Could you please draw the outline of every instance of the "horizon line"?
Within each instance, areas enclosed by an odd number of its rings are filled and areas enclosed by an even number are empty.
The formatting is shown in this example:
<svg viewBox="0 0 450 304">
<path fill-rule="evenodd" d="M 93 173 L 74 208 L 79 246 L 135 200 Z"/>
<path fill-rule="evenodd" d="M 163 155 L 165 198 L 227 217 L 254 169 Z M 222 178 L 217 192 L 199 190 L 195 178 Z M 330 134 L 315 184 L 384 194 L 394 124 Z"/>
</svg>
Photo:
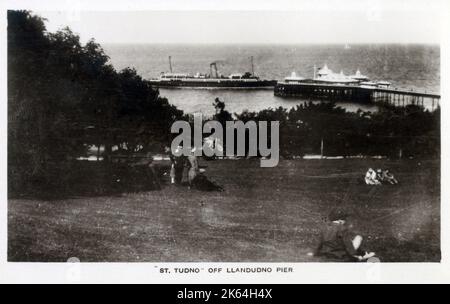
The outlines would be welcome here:
<svg viewBox="0 0 450 304">
<path fill-rule="evenodd" d="M 442 44 L 439 42 L 110 42 L 100 42 L 92 38 L 98 43 L 103 44 L 139 44 L 146 45 L 150 44 L 179 45 L 195 45 L 199 44 L 206 45 L 264 45 L 351 45 L 357 46 L 360 45 L 428 45 L 439 46 Z"/>
</svg>

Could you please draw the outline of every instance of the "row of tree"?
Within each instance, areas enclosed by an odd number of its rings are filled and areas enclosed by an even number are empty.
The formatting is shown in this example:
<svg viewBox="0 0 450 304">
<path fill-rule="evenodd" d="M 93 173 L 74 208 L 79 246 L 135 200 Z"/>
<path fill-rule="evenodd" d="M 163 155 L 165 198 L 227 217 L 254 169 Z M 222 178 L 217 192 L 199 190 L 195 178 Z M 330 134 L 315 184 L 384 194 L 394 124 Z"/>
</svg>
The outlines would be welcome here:
<svg viewBox="0 0 450 304">
<path fill-rule="evenodd" d="M 286 158 L 301 157 L 307 154 L 330 156 L 381 156 L 395 158 L 409 157 L 432 158 L 440 158 L 440 108 L 434 111 L 429 111 L 420 106 L 410 105 L 403 107 L 397 107 L 390 105 L 383 105 L 375 112 L 359 110 L 355 112 L 350 112 L 332 102 L 315 103 L 311 102 L 304 103 L 290 109 L 280 107 L 275 109 L 271 108 L 255 112 L 244 111 L 232 114 L 226 110 L 224 102 L 216 98 L 213 104 L 216 110 L 214 115 L 205 121 L 212 120 L 220 122 L 224 131 L 227 121 L 257 122 L 266 121 L 270 128 L 270 122 L 279 121 L 279 147 L 280 155 Z M 246 150 L 248 152 L 249 135 L 248 129 L 245 134 Z M 234 131 L 234 145 L 236 153 L 236 147 L 238 132 Z M 190 115 L 191 130 L 194 131 L 193 118 Z M 221 139 L 225 147 L 227 144 L 225 134 Z M 204 134 L 205 138 L 214 134 L 215 130 L 208 134 Z M 270 144 L 270 130 L 266 130 L 269 137 Z"/>
<path fill-rule="evenodd" d="M 382 107 L 376 112 L 367 112 L 359 110 L 355 112 L 349 112 L 333 103 L 314 103 L 310 102 L 295 107 L 289 110 L 284 108 L 268 109 L 257 112 L 245 112 L 235 115 L 238 120 L 246 121 L 272 121 L 276 120 L 280 122 L 280 155 L 285 157 L 302 156 L 306 154 L 322 154 L 328 156 L 355 156 L 359 155 L 370 156 L 439 158 L 440 152 L 440 109 L 432 112 L 426 111 L 421 107 L 412 105 L 401 108 L 387 105 Z"/>
<path fill-rule="evenodd" d="M 380 106 L 379 110 L 374 112 L 359 110 L 355 112 L 349 112 L 332 102 L 316 103 L 310 102 L 301 104 L 290 109 L 280 107 L 275 109 L 270 108 L 255 112 L 244 111 L 233 115 L 225 109 L 225 103 L 217 98 L 213 104 L 217 112 L 210 119 L 219 121 L 224 128 L 226 122 L 232 120 L 238 120 L 246 123 L 250 121 L 268 121 L 278 121 L 280 130 L 279 137 L 280 155 L 286 158 L 299 157 L 309 154 L 322 154 L 326 156 L 369 156 L 439 158 L 440 152 L 440 108 L 434 111 L 429 111 L 420 106 L 410 105 L 403 107 L 397 107 L 389 105 Z M 245 136 L 248 145 L 249 138 L 248 131 Z M 223 141 L 226 146 L 225 137 Z M 266 134 L 270 134 L 269 129 Z M 237 136 L 235 131 L 235 141 Z"/>
</svg>

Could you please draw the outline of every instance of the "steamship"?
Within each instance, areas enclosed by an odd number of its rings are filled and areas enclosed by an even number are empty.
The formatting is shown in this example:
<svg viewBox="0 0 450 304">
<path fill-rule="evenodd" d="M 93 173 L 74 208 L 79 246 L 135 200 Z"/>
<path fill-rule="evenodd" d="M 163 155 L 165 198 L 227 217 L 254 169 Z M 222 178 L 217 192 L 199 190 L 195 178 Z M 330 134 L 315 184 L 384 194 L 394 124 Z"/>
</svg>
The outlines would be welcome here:
<svg viewBox="0 0 450 304">
<path fill-rule="evenodd" d="M 170 73 L 161 73 L 160 77 L 156 79 L 150 79 L 149 81 L 154 87 L 161 88 L 209 88 L 232 89 L 273 89 L 278 82 L 275 80 L 269 80 L 261 79 L 253 73 L 253 56 L 251 59 L 252 72 L 247 72 L 243 74 L 236 73 L 226 76 L 219 74 L 216 61 L 210 64 L 210 74 L 204 74 L 198 73 L 194 75 L 183 73 L 173 73 L 172 70 L 171 58 L 169 55 L 169 61 Z"/>
</svg>

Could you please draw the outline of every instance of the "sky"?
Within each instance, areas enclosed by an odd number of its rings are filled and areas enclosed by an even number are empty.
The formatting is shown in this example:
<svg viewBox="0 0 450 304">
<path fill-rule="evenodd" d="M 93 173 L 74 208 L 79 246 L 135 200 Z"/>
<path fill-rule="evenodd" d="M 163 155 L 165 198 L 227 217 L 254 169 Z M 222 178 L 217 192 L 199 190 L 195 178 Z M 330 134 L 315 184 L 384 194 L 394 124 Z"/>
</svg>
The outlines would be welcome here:
<svg viewBox="0 0 450 304">
<path fill-rule="evenodd" d="M 212 10 L 209 6 L 199 6 L 194 12 L 188 8 L 173 10 L 137 10 L 133 7 L 119 11 L 114 6 L 109 11 L 65 9 L 54 11 L 34 10 L 35 13 L 47 19 L 46 26 L 51 33 L 67 25 L 80 36 L 83 42 L 93 38 L 100 43 L 276 43 L 285 44 L 308 43 L 439 43 L 441 36 L 441 14 L 437 2 L 393 1 L 376 0 L 368 1 L 340 1 L 338 5 L 332 5 L 335 1 L 319 1 L 316 6 L 309 0 L 297 3 L 306 4 L 289 6 L 261 7 L 255 5 L 242 6 L 245 10 L 235 10 L 241 6 Z M 279 11 L 288 7 L 291 11 Z"/>
</svg>

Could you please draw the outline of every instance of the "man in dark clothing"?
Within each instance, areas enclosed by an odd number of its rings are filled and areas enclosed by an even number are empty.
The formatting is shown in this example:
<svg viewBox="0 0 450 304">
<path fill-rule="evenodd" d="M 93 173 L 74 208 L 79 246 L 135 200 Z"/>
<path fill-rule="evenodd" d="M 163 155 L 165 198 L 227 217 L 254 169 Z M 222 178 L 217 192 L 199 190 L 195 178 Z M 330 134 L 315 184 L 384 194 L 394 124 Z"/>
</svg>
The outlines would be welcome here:
<svg viewBox="0 0 450 304">
<path fill-rule="evenodd" d="M 363 237 L 354 232 L 352 219 L 342 216 L 339 218 L 333 218 L 328 222 L 326 224 L 322 232 L 320 243 L 315 254 L 317 256 L 321 256 L 338 261 L 364 261 L 375 255 L 373 252 L 368 253 L 362 246 Z"/>
</svg>

